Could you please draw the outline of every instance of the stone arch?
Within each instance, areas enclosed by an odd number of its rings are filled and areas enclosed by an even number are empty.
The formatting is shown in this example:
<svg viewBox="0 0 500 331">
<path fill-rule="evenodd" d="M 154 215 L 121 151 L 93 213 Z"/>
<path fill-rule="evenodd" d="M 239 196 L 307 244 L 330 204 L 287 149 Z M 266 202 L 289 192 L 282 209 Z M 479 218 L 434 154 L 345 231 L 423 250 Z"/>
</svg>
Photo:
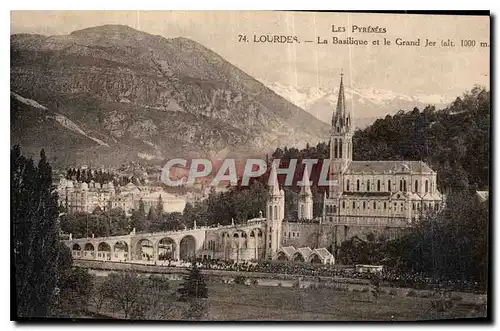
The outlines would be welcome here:
<svg viewBox="0 0 500 331">
<path fill-rule="evenodd" d="M 232 235 L 230 243 L 232 244 L 230 245 L 232 249 L 237 249 L 239 247 L 240 241 L 240 234 L 238 232 L 234 232 Z"/>
<path fill-rule="evenodd" d="M 303 256 L 300 252 L 297 252 L 293 255 L 292 260 L 295 262 L 305 262 L 305 260 Z"/>
<path fill-rule="evenodd" d="M 283 251 L 279 251 L 277 254 L 277 258 L 275 258 L 279 261 L 288 261 L 288 257 L 286 255 Z"/>
<path fill-rule="evenodd" d="M 135 246 L 135 258 L 139 260 L 146 260 L 148 261 L 153 260 L 154 256 L 154 245 L 152 241 L 146 238 L 142 238 L 137 241 L 137 242 Z"/>
<path fill-rule="evenodd" d="M 98 244 L 98 251 L 107 251 L 111 252 L 111 246 L 106 242 L 102 242 Z"/>
<path fill-rule="evenodd" d="M 262 237 L 263 235 L 262 230 L 260 228 L 256 228 L 255 230 L 254 228 L 255 234 L 256 232 L 257 237 Z"/>
<path fill-rule="evenodd" d="M 94 252 L 95 250 L 95 246 L 91 243 L 86 243 L 84 247 L 84 251 L 89 251 Z"/>
<path fill-rule="evenodd" d="M 86 243 L 84 246 L 83 255 L 84 257 L 88 257 L 95 258 L 95 253 L 96 255 L 95 248 L 94 244 L 90 243 Z"/>
<path fill-rule="evenodd" d="M 191 235 L 185 235 L 181 240 L 179 245 L 180 255 L 180 259 L 186 261 L 188 261 L 196 258 L 196 239 Z"/>
<path fill-rule="evenodd" d="M 321 257 L 316 253 L 312 253 L 310 259 L 310 263 L 315 264 L 323 264 Z"/>
<path fill-rule="evenodd" d="M 113 246 L 113 252 L 128 252 L 129 248 L 128 244 L 124 241 L 117 241 Z"/>
<path fill-rule="evenodd" d="M 102 242 L 98 244 L 97 249 L 97 258 L 106 259 L 110 259 L 111 257 L 111 247 L 109 243 L 105 242 Z"/>
<path fill-rule="evenodd" d="M 80 245 L 77 243 L 75 243 L 74 245 L 73 243 L 72 250 L 76 251 L 80 251 L 82 250 Z"/>
<path fill-rule="evenodd" d="M 251 248 L 255 248 L 257 243 L 257 239 L 254 229 L 250 230 L 247 241 L 247 247 Z"/>
<path fill-rule="evenodd" d="M 241 235 L 242 247 L 242 248 L 246 249 L 248 246 L 248 236 L 246 232 L 244 230 Z"/>
<path fill-rule="evenodd" d="M 174 239 L 173 239 L 169 237 L 163 237 L 165 238 L 161 238 L 158 242 L 158 259 L 161 260 L 175 260 L 176 258 L 177 245 Z"/>
<path fill-rule="evenodd" d="M 229 259 L 230 252 L 231 248 L 231 242 L 230 234 L 226 232 L 222 232 L 221 237 L 222 235 L 222 240 L 223 258 L 225 260 Z"/>
</svg>

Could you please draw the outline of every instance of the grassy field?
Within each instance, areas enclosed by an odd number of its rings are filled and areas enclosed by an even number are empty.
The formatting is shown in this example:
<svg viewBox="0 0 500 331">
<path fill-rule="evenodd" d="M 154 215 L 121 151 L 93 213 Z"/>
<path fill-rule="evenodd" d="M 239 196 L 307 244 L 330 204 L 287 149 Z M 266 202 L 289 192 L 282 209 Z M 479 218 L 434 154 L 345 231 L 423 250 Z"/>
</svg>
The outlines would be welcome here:
<svg viewBox="0 0 500 331">
<path fill-rule="evenodd" d="M 277 287 L 260 287 L 231 284 L 211 284 L 209 288 L 211 318 L 215 320 L 297 320 L 362 321 L 400 321 L 429 320 L 451 318 L 478 317 L 482 316 L 472 308 L 457 304 L 446 313 L 439 313 L 430 307 L 432 299 L 422 298 L 393 296 L 386 294 L 381 294 L 376 303 L 371 301 L 370 293 L 343 292 L 326 289 L 304 289 Z"/>
<path fill-rule="evenodd" d="M 486 312 L 479 312 L 473 305 L 466 305 L 459 301 L 454 302 L 454 306 L 445 312 L 439 312 L 431 308 L 432 298 L 408 297 L 384 293 L 380 295 L 376 302 L 372 302 L 370 293 L 337 291 L 332 289 L 306 289 L 272 286 L 251 286 L 235 284 L 208 283 L 209 295 L 209 319 L 217 321 L 346 321 L 408 321 L 484 317 Z M 175 291 L 180 286 L 180 281 L 171 281 L 171 291 Z M 182 304 L 175 303 L 179 312 L 183 309 Z M 174 319 L 180 319 L 180 313 L 176 313 Z"/>
</svg>

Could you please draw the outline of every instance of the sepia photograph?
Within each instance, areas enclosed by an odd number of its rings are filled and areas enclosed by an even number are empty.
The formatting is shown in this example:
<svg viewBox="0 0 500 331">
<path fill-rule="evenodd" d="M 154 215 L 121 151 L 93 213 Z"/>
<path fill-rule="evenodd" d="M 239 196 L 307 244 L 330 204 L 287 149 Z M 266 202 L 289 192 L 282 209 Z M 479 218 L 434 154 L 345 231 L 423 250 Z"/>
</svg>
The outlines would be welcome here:
<svg viewBox="0 0 500 331">
<path fill-rule="evenodd" d="M 490 186 L 491 103 L 490 90 L 490 12 L 406 13 L 302 11 L 10 11 L 10 243 L 11 321 L 123 321 L 228 322 L 261 321 L 395 322 L 452 321 L 485 322 L 491 319 Z"/>
</svg>

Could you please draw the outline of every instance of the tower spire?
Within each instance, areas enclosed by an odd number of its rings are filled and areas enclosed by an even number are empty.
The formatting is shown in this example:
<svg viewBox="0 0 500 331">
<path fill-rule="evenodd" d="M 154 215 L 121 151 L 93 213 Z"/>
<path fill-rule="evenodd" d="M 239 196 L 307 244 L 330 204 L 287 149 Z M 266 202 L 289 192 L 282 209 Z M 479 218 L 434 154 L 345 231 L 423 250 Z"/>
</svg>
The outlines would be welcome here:
<svg viewBox="0 0 500 331">
<path fill-rule="evenodd" d="M 279 196 L 280 194 L 279 181 L 278 182 L 277 171 L 276 166 L 274 162 L 272 162 L 272 168 L 270 174 L 271 177 L 269 181 L 270 189 L 269 187 L 269 192 L 271 196 Z"/>
<path fill-rule="evenodd" d="M 343 80 L 343 69 L 341 69 L 341 78 L 340 82 L 339 93 L 337 102 L 337 106 L 336 110 L 338 115 L 340 118 L 344 118 L 345 116 L 345 105 L 346 107 L 344 87 Z"/>
<path fill-rule="evenodd" d="M 337 102 L 336 109 L 332 117 L 332 128 L 338 127 L 342 130 L 346 126 L 348 130 L 351 125 L 350 120 L 351 122 L 350 115 L 346 109 L 346 102 L 344 85 L 343 80 L 344 73 L 342 68 L 341 70 L 340 76 L 340 83 Z"/>
<path fill-rule="evenodd" d="M 303 177 L 302 181 L 304 184 L 301 188 L 300 195 L 309 196 L 313 195 L 312 194 L 310 186 L 311 186 L 311 183 L 309 179 L 309 174 L 306 166 L 304 169 Z"/>
</svg>

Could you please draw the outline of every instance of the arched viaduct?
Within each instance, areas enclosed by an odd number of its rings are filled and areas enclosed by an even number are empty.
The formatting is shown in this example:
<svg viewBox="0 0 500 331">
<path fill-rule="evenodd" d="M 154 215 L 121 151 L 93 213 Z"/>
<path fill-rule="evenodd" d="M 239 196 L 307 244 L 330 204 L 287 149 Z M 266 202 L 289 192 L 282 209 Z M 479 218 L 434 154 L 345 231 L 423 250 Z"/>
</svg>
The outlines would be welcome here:
<svg viewBox="0 0 500 331">
<path fill-rule="evenodd" d="M 71 249 L 73 258 L 116 261 L 157 261 L 162 260 L 187 261 L 200 257 L 225 260 L 245 261 L 262 259 L 265 255 L 265 218 L 251 220 L 244 224 L 214 227 L 202 227 L 177 231 L 146 233 L 133 232 L 128 235 L 120 236 L 84 238 L 71 238 L 63 242 Z"/>
</svg>

